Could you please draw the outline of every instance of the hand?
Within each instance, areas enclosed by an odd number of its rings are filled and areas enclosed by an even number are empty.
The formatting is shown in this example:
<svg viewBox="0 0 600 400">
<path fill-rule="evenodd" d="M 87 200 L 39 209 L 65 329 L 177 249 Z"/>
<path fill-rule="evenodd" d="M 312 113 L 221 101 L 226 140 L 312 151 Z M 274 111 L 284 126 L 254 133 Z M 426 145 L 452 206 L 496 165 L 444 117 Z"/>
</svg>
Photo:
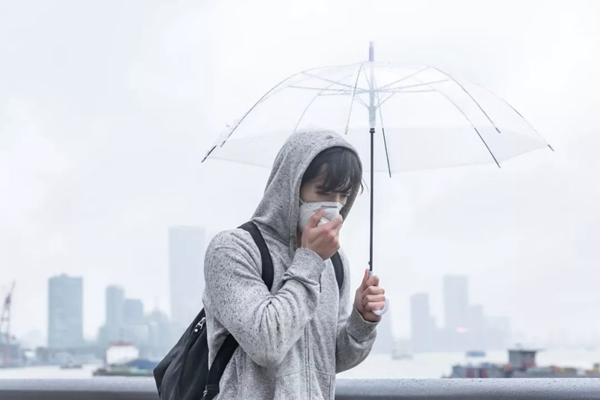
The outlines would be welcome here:
<svg viewBox="0 0 600 400">
<path fill-rule="evenodd" d="M 340 247 L 339 242 L 339 232 L 343 223 L 342 217 L 337 218 L 325 224 L 318 226 L 319 221 L 323 217 L 325 210 L 321 209 L 313 215 L 308 223 L 303 230 L 301 240 L 301 247 L 309 249 L 315 252 L 324 260 L 329 259 L 334 253 L 338 251 Z"/>
<path fill-rule="evenodd" d="M 379 286 L 379 277 L 375 275 L 369 278 L 369 269 L 366 269 L 362 283 L 356 291 L 354 303 L 354 306 L 361 315 L 365 321 L 373 322 L 377 322 L 381 320 L 381 316 L 374 314 L 372 310 L 382 310 L 385 306 L 385 290 Z"/>
</svg>

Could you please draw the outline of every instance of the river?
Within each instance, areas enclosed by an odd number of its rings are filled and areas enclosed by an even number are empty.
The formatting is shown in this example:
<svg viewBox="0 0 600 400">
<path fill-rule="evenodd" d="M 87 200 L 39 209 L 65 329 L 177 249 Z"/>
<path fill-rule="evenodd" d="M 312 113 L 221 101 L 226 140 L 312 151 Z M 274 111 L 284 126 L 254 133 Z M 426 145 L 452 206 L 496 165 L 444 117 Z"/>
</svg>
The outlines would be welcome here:
<svg viewBox="0 0 600 400">
<path fill-rule="evenodd" d="M 341 379 L 390 379 L 415 378 L 437 378 L 450 373 L 452 364 L 469 362 L 463 353 L 431 353 L 427 354 L 418 354 L 411 360 L 392 360 L 389 356 L 379 355 L 371 355 L 360 365 L 353 369 L 337 375 Z M 90 378 L 98 365 L 86 365 L 81 369 L 63 370 L 57 367 L 31 367 L 11 369 L 0 369 L 0 379 L 77 379 Z M 541 366 L 551 365 L 577 367 L 587 369 L 592 368 L 593 364 L 600 361 L 600 350 L 593 350 L 554 349 L 540 352 L 537 357 L 537 363 Z M 487 361 L 501 363 L 507 363 L 507 353 L 500 351 L 495 352 L 488 352 L 486 357 L 476 361 Z"/>
</svg>

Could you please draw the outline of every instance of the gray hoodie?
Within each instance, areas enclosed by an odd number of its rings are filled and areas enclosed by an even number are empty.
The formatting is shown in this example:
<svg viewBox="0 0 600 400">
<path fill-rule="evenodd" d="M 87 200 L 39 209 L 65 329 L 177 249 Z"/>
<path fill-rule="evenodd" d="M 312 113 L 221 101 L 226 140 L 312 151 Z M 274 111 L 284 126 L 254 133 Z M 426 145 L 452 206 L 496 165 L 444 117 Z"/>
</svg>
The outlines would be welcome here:
<svg viewBox="0 0 600 400">
<path fill-rule="evenodd" d="M 333 146 L 342 146 L 354 150 L 341 136 L 331 132 L 312 132 L 293 134 L 281 149 L 274 163 L 264 195 L 252 218 L 259 228 L 270 251 L 274 267 L 274 281 L 270 293 L 261 277 L 261 256 L 249 233 L 239 229 L 221 232 L 210 242 L 205 259 L 205 275 L 206 287 L 203 297 L 207 320 L 209 359 L 211 363 L 229 331 L 240 344 L 225 370 L 220 382 L 220 399 L 285 400 L 334 399 L 336 373 L 355 367 L 368 356 L 376 337 L 376 323 L 366 322 L 352 305 L 354 291 L 351 287 L 348 260 L 341 251 L 345 277 L 343 287 L 338 289 L 333 266 L 330 260 L 323 261 L 315 252 L 297 246 L 296 232 L 299 210 L 299 190 L 303 174 L 311 162 L 322 151 Z M 356 197 L 354 192 L 342 210 L 342 215 L 346 218 Z"/>
</svg>

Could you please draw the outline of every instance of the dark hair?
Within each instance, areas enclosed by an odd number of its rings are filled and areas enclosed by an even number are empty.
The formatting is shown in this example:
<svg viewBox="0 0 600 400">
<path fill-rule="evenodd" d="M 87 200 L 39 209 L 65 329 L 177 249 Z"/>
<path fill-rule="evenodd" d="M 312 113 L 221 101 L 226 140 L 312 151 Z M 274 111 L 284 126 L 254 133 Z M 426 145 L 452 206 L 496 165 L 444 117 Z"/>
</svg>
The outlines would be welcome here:
<svg viewBox="0 0 600 400">
<path fill-rule="evenodd" d="M 358 187 L 362 190 L 362 167 L 359 159 L 355 152 L 345 147 L 331 147 L 321 152 L 315 157 L 306 170 L 303 176 L 301 185 L 321 176 L 324 179 L 318 187 L 325 192 L 346 193 L 350 193 Z"/>
</svg>

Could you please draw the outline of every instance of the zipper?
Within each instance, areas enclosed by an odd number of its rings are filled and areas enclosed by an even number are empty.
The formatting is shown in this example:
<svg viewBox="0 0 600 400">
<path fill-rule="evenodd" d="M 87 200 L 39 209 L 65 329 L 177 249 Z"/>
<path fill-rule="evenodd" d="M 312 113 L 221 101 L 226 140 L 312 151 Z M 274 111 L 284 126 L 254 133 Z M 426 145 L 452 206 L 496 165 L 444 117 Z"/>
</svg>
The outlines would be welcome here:
<svg viewBox="0 0 600 400">
<path fill-rule="evenodd" d="M 206 319 L 204 316 L 196 325 L 193 331 L 194 333 L 198 333 L 203 328 L 206 321 Z"/>
<path fill-rule="evenodd" d="M 177 396 L 179 396 L 181 383 L 183 375 L 183 371 L 185 367 L 187 360 L 187 354 L 191 346 L 192 342 L 191 337 L 187 340 L 186 346 L 185 344 L 182 360 L 182 370 L 180 375 L 178 381 L 176 389 Z M 203 328 L 206 321 L 206 317 L 204 317 L 194 326 L 193 334 L 196 334 Z"/>
</svg>

